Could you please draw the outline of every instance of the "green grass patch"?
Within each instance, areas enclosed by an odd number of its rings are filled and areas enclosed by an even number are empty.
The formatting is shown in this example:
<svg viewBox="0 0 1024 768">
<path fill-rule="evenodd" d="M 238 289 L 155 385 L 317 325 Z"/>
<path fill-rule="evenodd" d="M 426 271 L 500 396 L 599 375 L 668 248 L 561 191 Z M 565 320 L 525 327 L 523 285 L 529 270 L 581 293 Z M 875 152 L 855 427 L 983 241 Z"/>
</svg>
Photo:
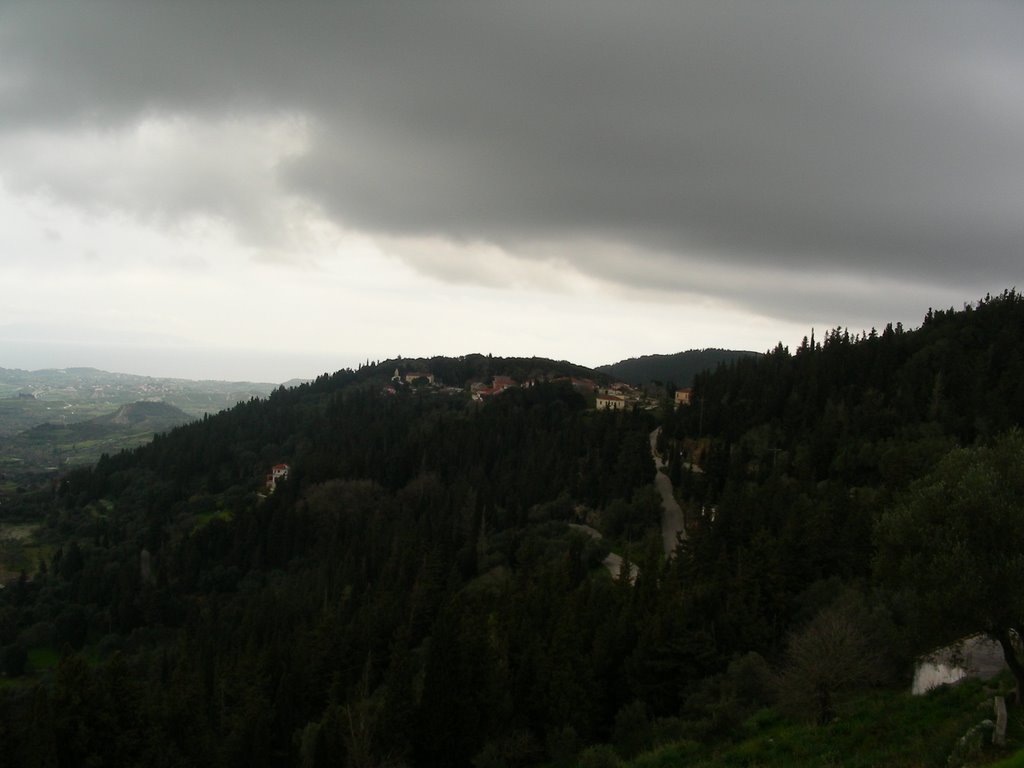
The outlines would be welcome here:
<svg viewBox="0 0 1024 768">
<path fill-rule="evenodd" d="M 990 768 L 1024 768 L 1024 750 L 1023 750 L 1010 757 L 992 764 Z"/>
<path fill-rule="evenodd" d="M 944 767 L 957 741 L 972 726 L 993 715 L 988 703 L 996 693 L 1004 694 L 1009 685 L 1005 679 L 990 684 L 974 681 L 937 690 L 926 696 L 916 697 L 904 692 L 875 692 L 848 702 L 840 718 L 828 726 L 819 727 L 786 719 L 769 710 L 757 714 L 742 726 L 731 743 L 703 744 L 691 741 L 678 742 L 644 754 L 627 764 L 633 768 L 665 768 L 684 765 L 699 768 L 798 768 L 804 766 L 844 768 L 913 768 Z M 1012 709 L 1006 750 L 989 749 L 981 760 L 990 762 L 1000 758 L 999 768 L 1024 768 L 1024 752 L 1003 758 L 1024 746 L 1024 726 L 1020 709 Z"/>
<path fill-rule="evenodd" d="M 230 510 L 217 510 L 208 512 L 200 513 L 194 515 L 195 523 L 192 530 L 193 533 L 200 530 L 214 520 L 221 520 L 229 523 L 234 518 L 234 513 Z"/>
</svg>

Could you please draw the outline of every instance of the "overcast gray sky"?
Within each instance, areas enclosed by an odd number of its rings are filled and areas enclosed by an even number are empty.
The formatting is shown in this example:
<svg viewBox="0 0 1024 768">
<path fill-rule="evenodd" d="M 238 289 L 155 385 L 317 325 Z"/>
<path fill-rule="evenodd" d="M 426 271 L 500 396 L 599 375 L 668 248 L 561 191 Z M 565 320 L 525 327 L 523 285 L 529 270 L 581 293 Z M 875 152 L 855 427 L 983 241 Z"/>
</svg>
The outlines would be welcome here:
<svg viewBox="0 0 1024 768">
<path fill-rule="evenodd" d="M 0 5 L 0 367 L 86 364 L 143 373 L 282 380 L 378 358 L 473 352 L 554 356 L 593 365 L 635 355 L 710 346 L 767 349 L 779 341 L 793 347 L 813 327 L 848 326 L 853 332 L 897 320 L 914 327 L 928 307 L 958 305 L 1020 282 L 1024 227 L 1024 4 L 1009 2 L 729 2 L 387 2 L 33 2 Z"/>
</svg>

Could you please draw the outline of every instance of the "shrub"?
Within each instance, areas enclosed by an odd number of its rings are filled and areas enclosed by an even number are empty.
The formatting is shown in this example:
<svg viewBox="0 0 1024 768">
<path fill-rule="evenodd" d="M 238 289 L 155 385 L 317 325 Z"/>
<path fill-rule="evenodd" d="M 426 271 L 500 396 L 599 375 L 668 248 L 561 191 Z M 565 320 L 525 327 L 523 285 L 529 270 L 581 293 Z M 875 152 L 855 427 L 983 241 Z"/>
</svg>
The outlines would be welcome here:
<svg viewBox="0 0 1024 768">
<path fill-rule="evenodd" d="M 580 768 L 619 768 L 621 762 L 618 755 L 612 746 L 604 744 L 589 747 L 583 751 L 580 755 L 578 764 Z"/>
</svg>

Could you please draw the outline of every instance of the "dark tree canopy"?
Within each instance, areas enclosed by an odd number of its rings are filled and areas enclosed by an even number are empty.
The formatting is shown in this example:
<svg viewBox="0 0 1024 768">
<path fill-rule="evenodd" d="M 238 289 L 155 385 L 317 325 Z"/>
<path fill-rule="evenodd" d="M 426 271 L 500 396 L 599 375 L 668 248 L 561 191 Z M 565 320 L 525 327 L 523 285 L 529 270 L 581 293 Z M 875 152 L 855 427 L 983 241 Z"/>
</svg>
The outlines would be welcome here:
<svg viewBox="0 0 1024 768">
<path fill-rule="evenodd" d="M 798 348 L 736 359 L 696 377 L 692 403 L 662 414 L 660 450 L 687 516 L 688 536 L 675 558 L 663 558 L 649 439 L 658 417 L 639 410 L 593 411 L 568 377 L 597 376 L 568 363 L 483 356 L 388 362 L 330 374 L 161 435 L 146 447 L 113 456 L 3 504 L 3 514 L 38 523 L 46 538 L 45 563 L 0 593 L 0 645 L 11 676 L 0 689 L 0 753 L 13 765 L 443 765 L 572 763 L 587 746 L 614 740 L 625 753 L 639 749 L 656 726 L 710 742 L 773 699 L 764 689 L 768 667 L 790 669 L 798 700 L 809 691 L 822 721 L 853 681 L 870 677 L 875 641 L 862 611 L 835 614 L 836 595 L 858 591 L 874 609 L 884 584 L 927 643 L 983 628 L 1005 640 L 1021 625 L 1024 584 L 1019 499 L 1024 498 L 1021 433 L 993 440 L 1024 423 L 1024 301 L 1012 291 L 960 311 L 931 312 L 920 330 L 893 328 L 861 335 L 834 328 Z M 535 384 L 475 402 L 458 386 L 500 375 Z M 612 579 L 600 563 L 611 548 L 639 568 L 636 581 Z M 394 368 L 431 373 L 446 388 L 391 386 Z M 291 470 L 271 494 L 264 485 L 268 469 L 283 461 Z M 35 667 L 47 654 L 65 657 L 49 675 Z"/>
<path fill-rule="evenodd" d="M 927 640 L 944 641 L 981 631 L 999 640 L 1019 684 L 1024 683 L 1024 671 L 1010 640 L 1024 629 L 1024 432 L 1015 429 L 988 446 L 954 449 L 912 487 L 903 500 L 889 508 L 878 525 L 876 570 L 907 602 L 917 628 Z"/>
</svg>

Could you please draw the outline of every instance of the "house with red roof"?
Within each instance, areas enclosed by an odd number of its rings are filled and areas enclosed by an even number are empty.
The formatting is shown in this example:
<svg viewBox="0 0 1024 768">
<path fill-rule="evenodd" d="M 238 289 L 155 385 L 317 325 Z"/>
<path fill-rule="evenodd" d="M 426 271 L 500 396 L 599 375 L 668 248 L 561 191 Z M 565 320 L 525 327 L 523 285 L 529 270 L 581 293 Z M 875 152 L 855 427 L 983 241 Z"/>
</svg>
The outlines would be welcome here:
<svg viewBox="0 0 1024 768">
<path fill-rule="evenodd" d="M 276 489 L 276 485 L 278 481 L 287 479 L 290 471 L 289 464 L 281 463 L 273 466 L 270 472 L 266 476 L 265 484 L 268 491 L 272 492 Z"/>
<path fill-rule="evenodd" d="M 481 382 L 473 382 L 470 387 L 472 399 L 476 401 L 480 401 L 487 397 L 500 393 L 510 388 L 518 386 L 514 379 L 508 376 L 497 375 L 493 377 L 492 384 L 489 386 Z"/>
</svg>

